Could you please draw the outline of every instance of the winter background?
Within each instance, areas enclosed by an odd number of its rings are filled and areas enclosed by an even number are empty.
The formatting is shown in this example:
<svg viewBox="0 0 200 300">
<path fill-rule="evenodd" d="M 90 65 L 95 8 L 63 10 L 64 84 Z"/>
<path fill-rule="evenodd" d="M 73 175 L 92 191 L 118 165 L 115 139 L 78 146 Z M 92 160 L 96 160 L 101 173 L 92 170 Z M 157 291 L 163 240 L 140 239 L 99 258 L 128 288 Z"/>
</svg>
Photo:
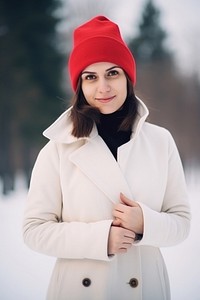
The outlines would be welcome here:
<svg viewBox="0 0 200 300">
<path fill-rule="evenodd" d="M 44 300 L 50 277 L 55 260 L 55 258 L 45 256 L 32 251 L 24 245 L 22 235 L 22 222 L 25 200 L 26 202 L 27 191 L 25 187 L 23 177 L 19 175 L 17 182 L 17 188 L 15 193 L 12 193 L 8 196 L 1 196 L 0 201 L 0 223 L 1 221 L 0 232 L 1 241 L 0 248 L 0 300 Z M 200 261 L 199 257 L 200 249 L 199 229 L 200 195 L 200 170 L 194 168 L 186 171 L 186 177 L 192 212 L 192 223 L 190 235 L 184 242 L 176 246 L 162 249 L 163 254 L 167 265 L 171 284 L 172 300 L 200 300 Z"/>
<path fill-rule="evenodd" d="M 55 258 L 45 256 L 32 251 L 24 245 L 22 235 L 22 222 L 25 200 L 26 202 L 27 192 L 23 176 L 20 173 L 17 178 L 16 188 L 15 192 L 11 192 L 4 197 L 1 193 L 1 181 L 0 184 L 0 300 L 44 300 Z M 200 241 L 199 237 L 200 225 L 199 221 L 200 211 L 200 169 L 195 167 L 188 166 L 185 170 L 191 206 L 192 216 L 191 232 L 186 241 L 176 246 L 162 249 L 168 270 L 171 284 L 172 300 L 200 300 L 200 261 L 199 257 L 200 249 Z M 190 40 L 190 36 L 199 32 L 199 16 L 200 0 L 171 0 L 167 1 L 161 0 L 154 0 L 162 10 L 163 16 L 163 22 L 168 29 L 169 35 L 169 43 L 171 48 L 176 51 L 178 59 L 184 61 L 184 68 L 189 72 L 195 69 L 199 73 L 199 60 L 198 53 L 199 45 L 191 47 Z M 121 6 L 121 1 L 110 1 L 115 11 L 115 19 L 121 27 L 124 35 L 128 35 L 131 29 L 133 22 L 129 16 L 135 7 L 135 22 L 137 22 L 137 14 L 141 9 L 143 1 L 138 1 L 126 0 Z M 126 23 L 122 22 L 126 16 Z"/>
</svg>

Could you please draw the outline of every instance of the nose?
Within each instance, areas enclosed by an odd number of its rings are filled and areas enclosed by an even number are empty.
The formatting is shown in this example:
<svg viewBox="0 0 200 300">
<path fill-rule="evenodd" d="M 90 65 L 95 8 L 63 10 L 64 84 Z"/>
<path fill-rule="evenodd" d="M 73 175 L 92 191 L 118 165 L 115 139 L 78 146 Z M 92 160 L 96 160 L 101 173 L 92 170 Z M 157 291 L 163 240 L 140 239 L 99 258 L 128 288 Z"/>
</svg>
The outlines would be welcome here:
<svg viewBox="0 0 200 300">
<path fill-rule="evenodd" d="M 104 78 L 99 78 L 98 87 L 98 92 L 103 94 L 104 93 L 110 92 L 111 88 L 111 87 L 108 80 L 107 79 L 103 77 Z"/>
</svg>

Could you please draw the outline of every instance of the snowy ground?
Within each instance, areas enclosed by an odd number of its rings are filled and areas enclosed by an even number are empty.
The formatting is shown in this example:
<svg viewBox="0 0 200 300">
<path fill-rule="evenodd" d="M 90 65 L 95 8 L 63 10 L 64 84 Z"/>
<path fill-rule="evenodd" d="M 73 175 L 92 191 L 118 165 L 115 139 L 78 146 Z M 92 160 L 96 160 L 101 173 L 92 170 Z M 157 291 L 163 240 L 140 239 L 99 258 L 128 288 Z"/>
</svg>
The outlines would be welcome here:
<svg viewBox="0 0 200 300">
<path fill-rule="evenodd" d="M 0 300 L 44 300 L 50 276 L 55 260 L 54 258 L 45 256 L 34 252 L 28 249 L 23 243 L 21 232 L 21 227 L 24 204 L 26 197 L 26 191 L 21 180 L 18 180 L 17 188 L 16 192 L 6 197 L 0 196 L 0 288 Z M 199 257 L 200 253 L 200 225 L 199 221 L 200 215 L 200 172 L 192 172 L 188 173 L 187 179 L 191 201 L 191 205 L 193 216 L 191 232 L 189 238 L 181 244 L 175 247 L 162 249 L 168 269 L 171 283 L 172 296 L 172 300 L 200 300 L 200 261 Z"/>
</svg>

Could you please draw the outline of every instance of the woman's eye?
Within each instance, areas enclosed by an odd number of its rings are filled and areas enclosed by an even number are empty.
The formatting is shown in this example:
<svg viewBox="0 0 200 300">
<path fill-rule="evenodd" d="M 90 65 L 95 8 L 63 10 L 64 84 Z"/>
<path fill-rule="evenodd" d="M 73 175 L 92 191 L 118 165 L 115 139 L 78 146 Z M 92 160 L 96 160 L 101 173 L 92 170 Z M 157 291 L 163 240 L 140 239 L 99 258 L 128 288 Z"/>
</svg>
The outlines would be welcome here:
<svg viewBox="0 0 200 300">
<path fill-rule="evenodd" d="M 112 70 L 108 72 L 107 76 L 110 77 L 114 77 L 118 75 L 120 73 L 116 70 Z"/>
<path fill-rule="evenodd" d="M 87 74 L 89 75 L 85 75 L 83 79 L 88 80 L 95 80 L 96 79 L 96 75 L 92 74 Z"/>
</svg>

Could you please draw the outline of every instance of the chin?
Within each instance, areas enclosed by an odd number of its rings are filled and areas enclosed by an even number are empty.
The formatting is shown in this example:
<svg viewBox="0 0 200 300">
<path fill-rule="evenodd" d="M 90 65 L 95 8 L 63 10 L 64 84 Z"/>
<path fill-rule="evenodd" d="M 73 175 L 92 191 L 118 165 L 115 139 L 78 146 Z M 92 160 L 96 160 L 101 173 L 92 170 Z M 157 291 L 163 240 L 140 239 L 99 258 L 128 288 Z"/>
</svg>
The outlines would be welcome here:
<svg viewBox="0 0 200 300">
<path fill-rule="evenodd" d="M 113 113 L 119 109 L 120 108 L 101 108 L 99 109 L 102 114 L 109 114 Z"/>
</svg>

